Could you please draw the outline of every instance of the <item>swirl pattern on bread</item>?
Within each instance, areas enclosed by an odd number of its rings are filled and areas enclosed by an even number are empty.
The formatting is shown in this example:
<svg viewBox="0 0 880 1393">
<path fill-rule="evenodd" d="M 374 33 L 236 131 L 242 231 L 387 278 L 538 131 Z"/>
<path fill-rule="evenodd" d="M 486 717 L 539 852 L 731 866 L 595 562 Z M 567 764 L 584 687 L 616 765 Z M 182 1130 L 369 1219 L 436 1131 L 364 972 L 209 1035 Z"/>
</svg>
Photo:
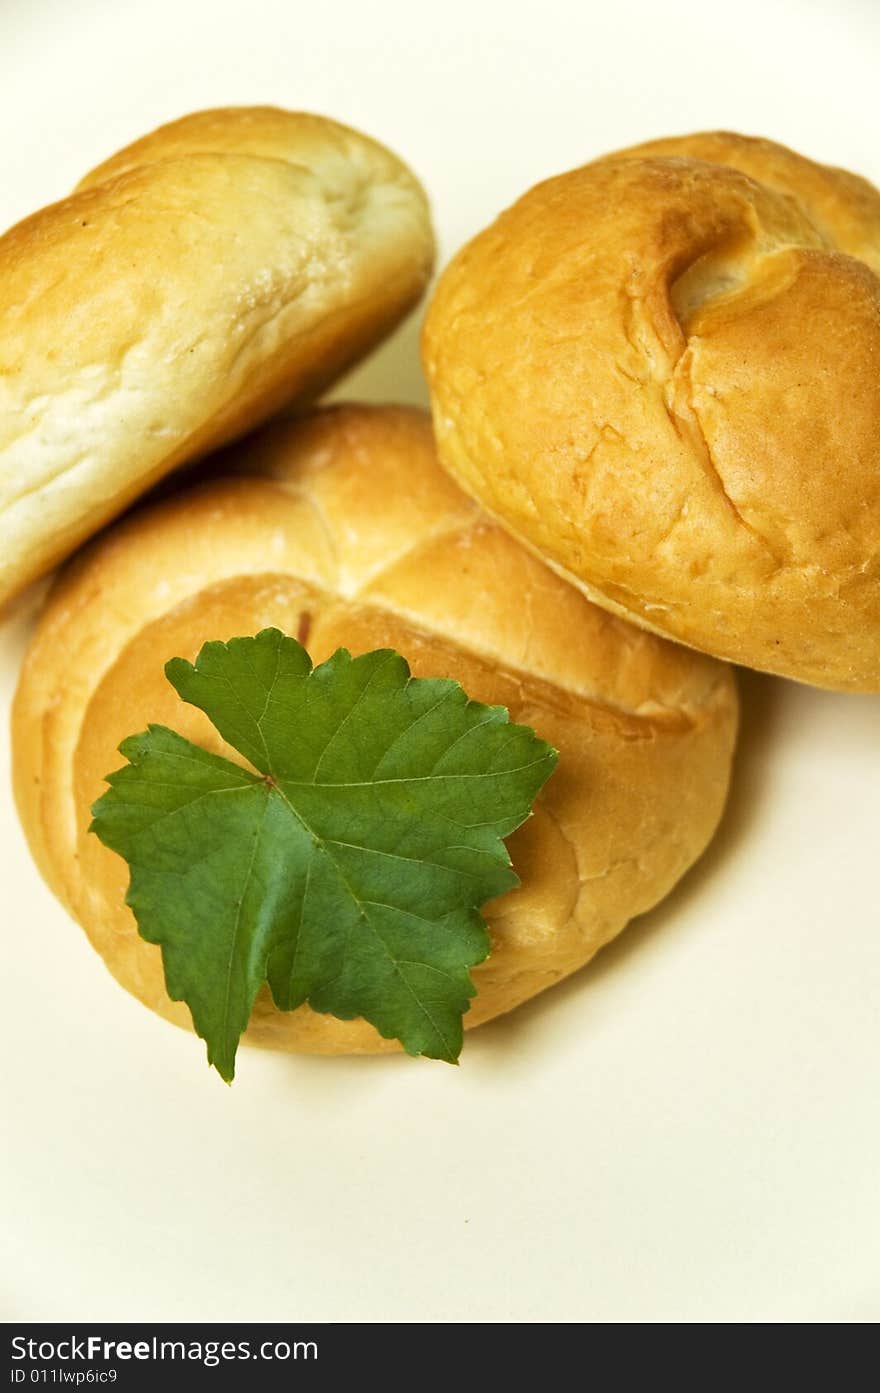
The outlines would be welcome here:
<svg viewBox="0 0 880 1393">
<path fill-rule="evenodd" d="M 220 476 L 158 504 L 137 510 L 84 550 L 59 576 L 26 658 L 13 713 L 14 778 L 19 811 L 34 855 L 49 885 L 80 923 L 116 978 L 150 1007 L 184 1025 L 189 1011 L 166 995 L 159 950 L 139 937 L 125 899 L 128 866 L 88 832 L 91 805 L 105 789 L 104 776 L 122 763 L 117 747 L 121 739 L 155 721 L 238 761 L 200 710 L 181 702 L 162 674 L 170 656 L 194 658 L 203 643 L 276 626 L 302 639 L 317 663 L 342 645 L 355 653 L 388 646 L 403 652 L 416 676 L 452 676 L 475 700 L 501 705 L 560 749 L 559 766 L 509 847 L 522 886 L 486 907 L 493 953 L 473 974 L 478 993 L 464 1023 L 471 1027 L 512 1008 L 583 965 L 631 919 L 662 898 L 707 845 L 721 815 L 728 784 L 738 708 L 728 667 L 645 633 L 595 607 L 484 515 L 438 467 L 425 413 L 399 408 L 344 407 L 269 428 L 211 463 Z M 304 1007 L 282 1014 L 265 992 L 258 1000 L 246 1039 L 275 1048 L 328 1053 L 385 1051 L 396 1047 L 363 1021 L 341 1021 Z"/>
</svg>

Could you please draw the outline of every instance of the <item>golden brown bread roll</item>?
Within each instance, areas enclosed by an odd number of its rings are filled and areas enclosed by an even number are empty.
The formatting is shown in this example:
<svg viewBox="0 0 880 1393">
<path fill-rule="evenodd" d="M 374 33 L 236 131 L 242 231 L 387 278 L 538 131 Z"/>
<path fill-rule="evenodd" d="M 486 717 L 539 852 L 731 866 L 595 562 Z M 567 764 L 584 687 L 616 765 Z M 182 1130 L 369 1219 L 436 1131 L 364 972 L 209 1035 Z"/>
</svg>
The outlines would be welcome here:
<svg viewBox="0 0 880 1393">
<path fill-rule="evenodd" d="M 431 269 L 433 249 L 427 202 L 419 183 L 397 158 L 369 138 L 324 118 L 266 108 L 240 108 L 197 113 L 160 129 L 117 154 L 85 178 L 74 195 L 33 215 L 0 237 L 0 603 L 69 552 L 171 468 L 242 433 L 292 399 L 312 396 L 393 327 L 420 295 Z"/>
<path fill-rule="evenodd" d="M 658 141 L 613 155 L 535 187 L 459 253 L 441 279 L 424 328 L 424 354 L 442 463 L 494 516 L 599 604 L 657 632 L 724 658 L 819 685 L 856 691 L 880 689 L 880 193 L 846 171 L 820 166 L 768 141 L 720 133 Z"/>
<path fill-rule="evenodd" d="M 159 949 L 140 939 L 125 900 L 127 864 L 88 832 L 91 804 L 105 791 L 104 776 L 122 763 L 116 748 L 124 737 L 156 721 L 240 762 L 199 709 L 181 703 L 162 673 L 171 656 L 194 657 L 202 644 L 276 626 L 304 637 L 316 663 L 342 645 L 356 653 L 390 645 L 403 653 L 417 676 L 452 675 L 479 701 L 508 705 L 512 719 L 532 726 L 560 750 L 559 766 L 509 847 L 523 885 L 488 906 L 492 956 L 473 973 L 479 993 L 464 1023 L 473 1026 L 511 1008 L 582 965 L 632 917 L 656 903 L 699 855 L 714 831 L 725 799 L 736 726 L 736 691 L 728 667 L 648 635 L 593 606 L 482 514 L 437 466 L 427 415 L 411 409 L 345 407 L 274 426 L 217 462 L 241 477 L 220 477 L 130 516 L 80 554 L 58 578 L 25 662 L 13 712 L 14 781 L 20 814 L 36 860 L 52 889 L 80 922 L 118 980 L 148 1005 L 180 1024 L 189 1024 L 188 1009 L 165 994 Z M 246 1038 L 268 1047 L 330 1053 L 395 1049 L 364 1021 L 344 1022 L 303 1007 L 281 1014 L 263 991 Z"/>
</svg>

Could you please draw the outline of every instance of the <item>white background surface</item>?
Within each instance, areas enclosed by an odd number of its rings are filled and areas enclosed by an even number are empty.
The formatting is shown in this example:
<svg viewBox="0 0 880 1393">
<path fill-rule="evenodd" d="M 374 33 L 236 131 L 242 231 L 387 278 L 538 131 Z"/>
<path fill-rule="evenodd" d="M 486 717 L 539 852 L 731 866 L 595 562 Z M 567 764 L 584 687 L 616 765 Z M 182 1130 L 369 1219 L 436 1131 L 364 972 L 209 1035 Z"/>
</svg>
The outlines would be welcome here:
<svg viewBox="0 0 880 1393">
<path fill-rule="evenodd" d="M 6 1319 L 150 1320 L 865 1321 L 880 1318 L 878 794 L 880 783 L 880 698 L 833 696 L 750 675 L 743 683 L 744 733 L 729 814 L 713 848 L 675 894 L 578 977 L 468 1041 L 460 1070 L 403 1059 L 328 1062 L 243 1052 L 231 1091 L 206 1069 L 201 1044 L 150 1015 L 117 987 L 33 870 L 10 799 L 5 741 L 0 760 L 0 910 L 3 938 L 2 1202 L 5 1228 L 2 1312 Z M 0 223 L 8 223 L 64 192 L 90 165 L 155 124 L 202 105 L 266 101 L 333 114 L 387 141 L 413 165 L 433 196 L 443 258 L 536 179 L 633 140 L 719 125 L 772 136 L 880 181 L 875 128 L 880 8 L 870 0 L 738 0 L 734 8 L 682 0 L 653 3 L 377 3 L 149 0 L 0 0 Z M 422 401 L 413 323 L 350 380 L 348 395 Z M 0 630 L 0 681 L 6 705 L 29 628 L 26 609 Z"/>
</svg>

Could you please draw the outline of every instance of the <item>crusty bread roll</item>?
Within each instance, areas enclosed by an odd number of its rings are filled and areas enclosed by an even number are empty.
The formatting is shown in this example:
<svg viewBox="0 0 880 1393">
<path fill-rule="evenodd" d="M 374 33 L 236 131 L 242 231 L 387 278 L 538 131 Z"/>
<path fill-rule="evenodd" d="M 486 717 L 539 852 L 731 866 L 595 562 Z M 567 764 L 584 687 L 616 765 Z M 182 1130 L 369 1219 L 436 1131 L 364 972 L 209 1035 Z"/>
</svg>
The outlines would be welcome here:
<svg viewBox="0 0 880 1393">
<path fill-rule="evenodd" d="M 356 653 L 390 645 L 405 654 L 416 676 L 454 676 L 476 700 L 507 705 L 512 719 L 529 724 L 561 751 L 559 765 L 509 849 L 523 885 L 488 907 L 493 953 L 473 974 L 479 991 L 464 1024 L 476 1025 L 511 1008 L 582 965 L 633 916 L 656 904 L 702 851 L 718 823 L 726 793 L 736 725 L 736 692 L 728 667 L 648 635 L 593 606 L 482 514 L 437 466 L 428 417 L 412 409 L 345 407 L 274 426 L 217 462 L 245 477 L 220 477 L 130 516 L 74 559 L 57 580 L 25 662 L 13 712 L 14 780 L 20 814 L 36 860 L 53 890 L 82 925 L 118 980 L 148 1005 L 179 1024 L 189 1024 L 189 1010 L 165 994 L 159 949 L 140 939 L 125 900 L 127 864 L 88 832 L 91 804 L 105 791 L 104 776 L 122 763 L 116 748 L 124 737 L 157 721 L 238 762 L 201 711 L 180 701 L 162 673 L 167 658 L 194 657 L 203 643 L 275 627 L 303 636 L 316 663 L 344 645 Z M 302 1008 L 281 1014 L 263 990 L 246 1038 L 260 1045 L 313 1052 L 369 1052 L 396 1048 L 362 1020 L 346 1022 Z"/>
<path fill-rule="evenodd" d="M 880 691 L 880 194 L 854 174 L 820 166 L 768 141 L 710 133 L 656 142 L 611 156 L 535 187 L 462 251 L 443 275 L 428 315 L 423 344 L 441 460 L 460 483 L 509 529 L 601 605 L 639 624 L 715 655 L 818 685 L 856 691 Z"/>
<path fill-rule="evenodd" d="M 291 399 L 312 396 L 391 329 L 421 294 L 434 253 L 426 198 L 416 179 L 396 157 L 368 138 L 327 119 L 264 107 L 197 112 L 138 141 L 85 177 L 74 195 L 35 214 L 0 237 L 0 603 L 65 555 L 171 468 L 249 429 Z"/>
</svg>

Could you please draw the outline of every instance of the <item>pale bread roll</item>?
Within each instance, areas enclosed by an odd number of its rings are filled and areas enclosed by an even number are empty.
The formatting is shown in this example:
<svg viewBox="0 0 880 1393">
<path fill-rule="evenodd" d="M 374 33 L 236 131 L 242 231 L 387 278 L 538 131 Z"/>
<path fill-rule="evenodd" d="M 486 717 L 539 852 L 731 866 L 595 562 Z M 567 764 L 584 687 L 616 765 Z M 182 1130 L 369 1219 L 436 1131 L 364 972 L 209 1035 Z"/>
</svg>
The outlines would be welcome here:
<svg viewBox="0 0 880 1393">
<path fill-rule="evenodd" d="M 772 142 L 719 133 L 659 141 L 614 155 L 536 186 L 460 252 L 442 277 L 427 318 L 423 345 L 441 459 L 457 480 L 508 528 L 598 603 L 654 631 L 727 659 L 826 687 L 867 692 L 880 687 L 880 192 L 844 170 L 819 166 Z"/>
<path fill-rule="evenodd" d="M 310 398 L 387 333 L 419 298 L 430 272 L 434 250 L 426 198 L 418 182 L 398 159 L 371 139 L 325 118 L 264 107 L 198 112 L 159 130 L 120 152 L 84 179 L 74 195 L 33 215 L 0 237 L 0 603 L 67 554 L 169 470 L 252 427 L 292 399 Z"/>
<path fill-rule="evenodd" d="M 162 673 L 167 658 L 194 658 L 204 641 L 251 634 L 269 625 L 303 637 L 316 663 L 343 645 L 355 653 L 390 645 L 404 654 L 417 676 L 453 676 L 475 700 L 507 705 L 512 719 L 529 725 L 560 750 L 559 766 L 538 798 L 534 815 L 508 843 L 523 886 L 487 906 L 493 954 L 473 975 L 479 992 L 464 1022 L 470 1027 L 508 1010 L 584 964 L 634 916 L 660 900 L 702 851 L 717 825 L 727 790 L 738 708 L 729 668 L 647 634 L 599 610 L 484 516 L 437 465 L 428 416 L 410 409 L 344 407 L 272 427 L 211 464 L 246 476 L 220 477 L 128 517 L 71 562 L 56 582 L 26 659 L 13 712 L 14 778 L 18 807 L 34 855 L 50 886 L 84 928 L 117 979 L 150 1007 L 180 1024 L 189 1024 L 188 1008 L 167 999 L 159 949 L 140 939 L 125 901 L 127 864 L 87 831 L 92 803 L 105 791 L 104 776 L 123 762 L 116 749 L 122 739 L 156 721 L 237 762 L 202 712 L 181 702 Z M 364 1021 L 344 1022 L 307 1008 L 281 1014 L 262 991 L 246 1039 L 273 1048 L 329 1053 L 395 1049 Z"/>
</svg>

